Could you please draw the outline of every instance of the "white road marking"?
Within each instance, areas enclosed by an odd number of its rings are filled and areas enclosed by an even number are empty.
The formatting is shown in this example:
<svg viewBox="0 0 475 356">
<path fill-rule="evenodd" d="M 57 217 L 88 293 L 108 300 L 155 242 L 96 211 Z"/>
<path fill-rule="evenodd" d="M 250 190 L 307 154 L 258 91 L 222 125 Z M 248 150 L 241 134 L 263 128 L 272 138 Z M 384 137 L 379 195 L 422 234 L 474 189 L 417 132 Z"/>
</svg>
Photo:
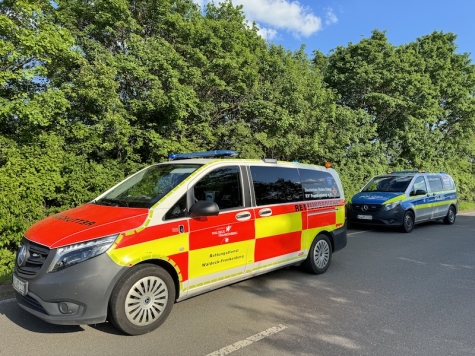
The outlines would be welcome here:
<svg viewBox="0 0 475 356">
<path fill-rule="evenodd" d="M 15 301 L 17 299 L 13 298 L 9 298 L 11 299 L 0 300 L 0 304 L 11 302 Z"/>
<path fill-rule="evenodd" d="M 280 325 L 270 328 L 262 332 L 249 337 L 243 340 L 241 340 L 233 344 L 220 349 L 211 353 L 205 356 L 221 356 L 226 355 L 233 352 L 250 345 L 253 343 L 263 339 L 267 337 L 283 330 L 287 328 L 287 327 L 281 324 Z"/>
<path fill-rule="evenodd" d="M 358 234 L 367 232 L 371 232 L 371 230 L 367 230 L 365 231 L 360 231 L 346 234 L 349 235 L 347 236 Z"/>
</svg>

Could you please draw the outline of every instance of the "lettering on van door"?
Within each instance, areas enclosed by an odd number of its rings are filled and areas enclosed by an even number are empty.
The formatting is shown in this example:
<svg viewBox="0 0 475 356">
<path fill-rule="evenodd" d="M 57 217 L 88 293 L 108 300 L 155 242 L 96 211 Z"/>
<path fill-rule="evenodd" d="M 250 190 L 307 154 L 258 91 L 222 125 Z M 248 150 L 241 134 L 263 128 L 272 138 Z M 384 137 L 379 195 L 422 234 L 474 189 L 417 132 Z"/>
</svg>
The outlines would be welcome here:
<svg viewBox="0 0 475 356">
<path fill-rule="evenodd" d="M 202 263 L 202 267 L 214 266 L 220 264 L 225 264 L 231 262 L 235 262 L 238 260 L 244 260 L 245 255 L 239 250 L 241 249 L 232 249 L 234 250 L 230 250 L 216 253 L 210 253 L 209 256 L 209 260 L 205 262 Z"/>
</svg>

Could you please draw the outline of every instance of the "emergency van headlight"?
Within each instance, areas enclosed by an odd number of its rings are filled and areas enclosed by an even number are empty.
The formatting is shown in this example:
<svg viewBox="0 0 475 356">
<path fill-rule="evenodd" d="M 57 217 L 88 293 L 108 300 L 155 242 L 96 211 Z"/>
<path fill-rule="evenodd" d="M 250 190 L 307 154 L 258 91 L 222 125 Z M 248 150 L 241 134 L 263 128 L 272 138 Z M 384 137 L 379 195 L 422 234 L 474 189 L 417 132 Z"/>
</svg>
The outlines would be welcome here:
<svg viewBox="0 0 475 356">
<path fill-rule="evenodd" d="M 106 252 L 110 248 L 120 234 L 116 234 L 98 239 L 81 243 L 58 248 L 56 255 L 48 271 L 49 272 L 55 272 L 82 262 Z"/>
<path fill-rule="evenodd" d="M 383 207 L 383 211 L 388 211 L 393 209 L 400 205 L 400 201 L 399 201 L 392 203 L 388 204 Z"/>
</svg>

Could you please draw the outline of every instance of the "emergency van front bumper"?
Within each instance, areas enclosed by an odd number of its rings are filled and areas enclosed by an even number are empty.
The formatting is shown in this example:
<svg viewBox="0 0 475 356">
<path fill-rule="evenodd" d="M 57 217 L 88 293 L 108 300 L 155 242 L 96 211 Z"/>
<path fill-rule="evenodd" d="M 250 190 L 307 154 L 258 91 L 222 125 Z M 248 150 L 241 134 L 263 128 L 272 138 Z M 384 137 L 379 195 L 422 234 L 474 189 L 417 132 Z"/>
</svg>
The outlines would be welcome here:
<svg viewBox="0 0 475 356">
<path fill-rule="evenodd" d="M 57 272 L 48 273 L 46 268 L 50 265 L 46 262 L 42 269 L 34 278 L 28 279 L 28 276 L 19 274 L 16 268 L 13 276 L 26 284 L 26 294 L 15 293 L 18 304 L 25 310 L 43 320 L 52 324 L 67 325 L 93 324 L 106 321 L 109 299 L 115 285 L 121 276 L 126 272 L 127 268 L 114 263 L 108 255 L 104 254 Z M 51 262 L 52 256 L 48 256 L 47 262 Z"/>
<path fill-rule="evenodd" d="M 369 212 L 354 211 L 350 206 L 347 212 L 348 217 L 348 222 L 354 224 L 368 225 L 379 226 L 402 226 L 403 222 L 403 218 L 406 211 L 399 204 L 396 208 L 386 211 L 381 210 L 377 212 Z"/>
</svg>

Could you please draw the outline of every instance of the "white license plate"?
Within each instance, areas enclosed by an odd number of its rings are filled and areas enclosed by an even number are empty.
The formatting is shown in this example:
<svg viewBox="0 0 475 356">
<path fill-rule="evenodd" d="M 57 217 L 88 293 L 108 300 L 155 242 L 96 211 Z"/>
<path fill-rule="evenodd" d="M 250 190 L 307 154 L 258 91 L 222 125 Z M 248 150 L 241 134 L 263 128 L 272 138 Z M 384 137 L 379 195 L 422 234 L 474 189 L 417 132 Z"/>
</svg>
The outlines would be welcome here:
<svg viewBox="0 0 475 356">
<path fill-rule="evenodd" d="M 22 295 L 26 295 L 28 291 L 28 282 L 20 281 L 22 280 L 18 279 L 14 274 L 12 283 L 13 287 L 16 291 Z"/>
<path fill-rule="evenodd" d="M 357 218 L 360 219 L 368 220 L 372 220 L 372 216 L 370 215 L 357 215 Z"/>
</svg>

